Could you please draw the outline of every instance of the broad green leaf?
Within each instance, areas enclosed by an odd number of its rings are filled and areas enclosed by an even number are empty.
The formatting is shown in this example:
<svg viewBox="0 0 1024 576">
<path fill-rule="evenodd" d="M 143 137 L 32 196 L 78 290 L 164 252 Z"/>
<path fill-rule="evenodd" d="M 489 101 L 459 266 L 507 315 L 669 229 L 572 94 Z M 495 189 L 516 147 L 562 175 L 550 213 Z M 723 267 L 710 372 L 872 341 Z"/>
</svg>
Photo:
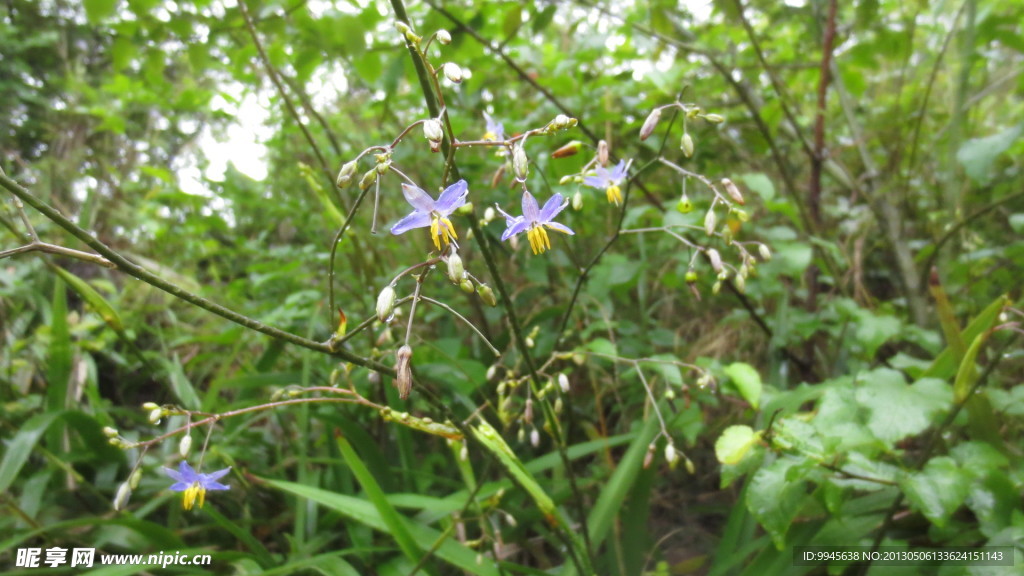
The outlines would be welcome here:
<svg viewBox="0 0 1024 576">
<path fill-rule="evenodd" d="M 56 419 L 62 415 L 63 411 L 53 411 L 36 415 L 23 424 L 7 445 L 3 459 L 0 463 L 0 493 L 5 493 L 11 485 L 24 465 L 38 441 L 43 434 Z"/>
<path fill-rule="evenodd" d="M 771 536 L 776 548 L 781 551 L 785 548 L 786 534 L 806 496 L 806 483 L 799 473 L 797 478 L 791 478 L 790 471 L 799 472 L 800 468 L 793 468 L 801 463 L 802 459 L 783 457 L 758 470 L 750 480 L 746 496 L 746 504 L 749 511 Z"/>
<path fill-rule="evenodd" d="M 977 183 L 987 183 L 992 177 L 992 170 L 995 159 L 1009 148 L 1021 135 L 1024 130 L 1024 124 L 1019 124 L 1005 128 L 1000 132 L 987 137 L 971 139 L 962 144 L 956 155 L 968 176 Z"/>
<path fill-rule="evenodd" d="M 970 487 L 969 476 L 959 468 L 954 460 L 945 456 L 930 459 L 922 471 L 909 475 L 900 482 L 901 487 L 912 506 L 923 513 L 931 522 L 940 527 L 944 527 L 953 513 L 963 503 L 969 492 Z"/>
<path fill-rule="evenodd" d="M 892 370 L 882 368 L 862 375 L 859 379 L 864 384 L 856 390 L 856 400 L 869 411 L 868 427 L 877 438 L 889 443 L 894 443 L 908 436 L 919 434 L 930 426 L 935 415 L 948 408 L 952 399 L 950 387 L 943 381 L 935 379 L 922 379 L 911 385 L 906 384 L 900 374 Z"/>
<path fill-rule="evenodd" d="M 719 462 L 723 464 L 735 465 L 742 461 L 751 448 L 759 442 L 762 434 L 745 425 L 734 425 L 725 429 L 715 444 L 715 453 Z"/>
<path fill-rule="evenodd" d="M 774 199 L 776 195 L 776 191 L 772 182 L 766 174 L 762 173 L 747 173 L 739 175 L 736 179 L 744 184 L 752 191 L 759 195 L 765 201 L 769 201 Z"/>
<path fill-rule="evenodd" d="M 973 342 L 981 333 L 989 330 L 996 325 L 1000 314 L 1009 303 L 1009 298 L 1004 295 L 997 298 L 976 317 L 969 324 L 961 334 L 963 342 Z M 960 358 L 953 349 L 947 347 L 939 355 L 923 376 L 944 379 L 949 379 L 954 377 L 961 363 Z"/>
<path fill-rule="evenodd" d="M 763 388 L 763 385 L 759 374 L 753 366 L 742 362 L 737 362 L 725 367 L 724 372 L 732 381 L 736 386 L 741 395 L 754 409 L 758 409 Z"/>
<path fill-rule="evenodd" d="M 95 24 L 115 14 L 120 0 L 83 0 L 83 5 L 85 9 L 86 16 L 90 23 Z"/>
</svg>

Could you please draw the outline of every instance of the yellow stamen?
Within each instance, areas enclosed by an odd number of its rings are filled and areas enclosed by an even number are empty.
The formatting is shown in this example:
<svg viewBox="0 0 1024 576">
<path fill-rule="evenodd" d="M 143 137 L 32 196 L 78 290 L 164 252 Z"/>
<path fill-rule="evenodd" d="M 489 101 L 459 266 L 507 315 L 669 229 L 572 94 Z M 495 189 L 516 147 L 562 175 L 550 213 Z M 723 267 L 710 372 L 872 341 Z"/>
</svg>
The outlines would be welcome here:
<svg viewBox="0 0 1024 576">
<path fill-rule="evenodd" d="M 205 492 L 206 492 L 205 488 L 199 487 L 198 492 L 199 508 L 202 508 L 204 504 L 205 498 Z"/>
<path fill-rule="evenodd" d="M 545 228 L 542 226 L 536 226 L 530 228 L 527 232 L 527 236 L 534 254 L 539 254 L 551 248 L 550 239 Z"/>
<path fill-rule="evenodd" d="M 449 218 L 436 215 L 432 218 L 430 228 L 431 238 L 436 248 L 441 251 L 441 240 L 447 247 L 453 240 L 457 241 L 458 237 L 453 225 Z"/>
<path fill-rule="evenodd" d="M 492 131 L 487 131 L 483 136 L 482 140 L 487 141 L 496 141 L 497 139 L 497 135 Z"/>
<path fill-rule="evenodd" d="M 612 203 L 617 205 L 621 205 L 623 197 L 622 196 L 620 187 L 617 185 L 610 185 L 606 190 L 607 199 L 609 203 Z"/>
<path fill-rule="evenodd" d="M 195 482 L 184 491 L 183 498 L 183 508 L 187 511 L 192 509 L 197 498 L 198 497 L 200 504 L 200 508 L 203 506 L 205 489 L 197 482 Z"/>
</svg>

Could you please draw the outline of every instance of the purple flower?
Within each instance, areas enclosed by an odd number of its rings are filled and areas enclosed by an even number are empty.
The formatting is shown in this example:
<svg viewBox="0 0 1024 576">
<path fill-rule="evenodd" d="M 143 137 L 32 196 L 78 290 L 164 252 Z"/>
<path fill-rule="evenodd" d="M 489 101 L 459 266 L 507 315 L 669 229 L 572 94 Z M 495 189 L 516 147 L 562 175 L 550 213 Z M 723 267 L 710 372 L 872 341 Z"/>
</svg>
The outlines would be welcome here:
<svg viewBox="0 0 1024 576">
<path fill-rule="evenodd" d="M 164 467 L 164 472 L 176 482 L 169 489 L 178 492 L 184 492 L 183 506 L 185 510 L 191 510 L 198 497 L 199 507 L 203 507 L 206 490 L 229 490 L 230 486 L 216 482 L 230 471 L 230 467 L 208 474 L 197 473 L 184 459 L 180 464 L 179 471 Z"/>
<path fill-rule="evenodd" d="M 460 180 L 444 190 L 436 201 L 423 190 L 415 186 L 403 184 L 402 191 L 408 203 L 412 206 L 415 210 L 395 224 L 391 229 L 391 234 L 398 235 L 412 229 L 430 226 L 431 238 L 439 251 L 443 239 L 445 246 L 458 239 L 449 217 L 457 209 L 465 205 L 468 192 L 468 186 L 465 180 Z"/>
<path fill-rule="evenodd" d="M 628 166 L 626 162 L 622 160 L 611 170 L 601 167 L 596 168 L 596 176 L 589 176 L 585 177 L 584 182 L 587 186 L 605 190 L 608 201 L 617 205 L 621 205 L 623 199 L 620 186 L 620 182 L 625 179 Z"/>
<path fill-rule="evenodd" d="M 486 131 L 483 137 L 483 140 L 488 141 L 503 141 L 506 139 L 504 131 L 503 124 L 494 120 L 488 113 L 484 112 L 483 114 L 486 121 Z"/>
<path fill-rule="evenodd" d="M 559 223 L 552 221 L 568 204 L 560 194 L 556 193 L 546 202 L 543 208 L 539 210 L 537 201 L 528 191 L 524 191 L 522 199 L 523 216 L 512 216 L 497 208 L 505 218 L 507 227 L 501 238 L 504 241 L 525 231 L 534 254 L 539 254 L 551 248 L 550 240 L 546 228 L 570 235 L 575 235 L 571 229 Z"/>
</svg>

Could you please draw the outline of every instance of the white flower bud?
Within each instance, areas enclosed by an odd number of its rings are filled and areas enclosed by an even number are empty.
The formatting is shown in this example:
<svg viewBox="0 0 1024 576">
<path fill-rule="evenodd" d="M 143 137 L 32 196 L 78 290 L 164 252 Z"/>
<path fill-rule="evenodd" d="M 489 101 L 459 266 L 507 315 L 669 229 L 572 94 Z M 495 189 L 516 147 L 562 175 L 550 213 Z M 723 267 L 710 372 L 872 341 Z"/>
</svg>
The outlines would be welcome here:
<svg viewBox="0 0 1024 576">
<path fill-rule="evenodd" d="M 486 372 L 485 377 L 487 381 L 493 380 L 496 375 L 498 367 L 496 363 L 487 368 Z"/>
<path fill-rule="evenodd" d="M 192 444 L 192 439 L 191 435 L 187 434 L 182 437 L 179 443 L 179 453 L 183 458 L 187 457 L 190 451 Z"/>
<path fill-rule="evenodd" d="M 513 153 L 512 162 L 514 172 L 518 180 L 525 181 L 529 173 L 528 160 L 527 156 L 523 147 L 524 142 L 521 142 L 513 147 Z"/>
<path fill-rule="evenodd" d="M 558 383 L 563 393 L 568 393 L 570 390 L 570 383 L 568 377 L 563 373 L 558 374 Z"/>
<path fill-rule="evenodd" d="M 573 181 L 574 176 L 572 175 L 567 175 L 562 177 L 561 177 L 559 181 L 559 185 L 565 185 Z"/>
<path fill-rule="evenodd" d="M 609 162 L 610 150 L 608 143 L 603 139 L 598 142 L 598 154 L 597 152 L 598 163 L 602 166 L 607 166 Z"/>
<path fill-rule="evenodd" d="M 705 232 L 709 235 L 713 235 L 717 224 L 717 217 L 714 211 L 713 205 L 707 212 L 705 216 L 704 222 L 704 226 Z"/>
<path fill-rule="evenodd" d="M 581 191 L 577 190 L 573 196 L 571 202 L 573 209 L 577 211 L 581 210 L 583 206 L 583 195 Z"/>
<path fill-rule="evenodd" d="M 745 201 L 737 186 L 728 178 L 722 178 L 721 183 L 731 198 L 740 205 L 745 205 Z"/>
<path fill-rule="evenodd" d="M 494 208 L 489 205 L 485 210 L 483 215 L 483 219 L 485 223 L 489 223 L 489 222 L 493 221 L 497 214 Z"/>
<path fill-rule="evenodd" d="M 720 255 L 717 250 L 712 248 L 707 250 L 707 255 L 710 262 L 713 268 L 717 273 L 721 273 L 723 270 L 723 263 Z"/>
<path fill-rule="evenodd" d="M 113 508 L 119 511 L 124 509 L 128 502 L 132 494 L 132 490 L 128 483 L 126 482 L 120 485 L 113 502 Z"/>
<path fill-rule="evenodd" d="M 389 321 L 394 311 L 394 306 L 396 299 L 396 292 L 393 285 L 388 284 L 380 293 L 377 300 L 376 309 L 377 316 L 380 321 L 385 323 Z"/>
<path fill-rule="evenodd" d="M 457 64 L 450 62 L 444 64 L 443 69 L 444 74 L 447 79 L 454 83 L 461 83 L 463 79 L 463 71 Z"/>
<path fill-rule="evenodd" d="M 540 436 L 538 430 L 535 428 L 533 428 L 530 433 L 530 442 L 533 447 L 538 447 L 540 443 Z"/>
<path fill-rule="evenodd" d="M 118 430 L 108 426 L 103 428 L 103 432 L 106 437 L 110 438 L 117 437 L 119 434 Z"/>
<path fill-rule="evenodd" d="M 433 142 L 440 142 L 443 138 L 443 133 L 441 124 L 439 120 L 435 118 L 427 119 L 423 124 L 423 128 L 426 139 Z"/>
<path fill-rule="evenodd" d="M 772 256 L 770 250 L 768 246 L 764 244 L 759 244 L 758 247 L 759 254 L 765 262 L 770 261 Z"/>
<path fill-rule="evenodd" d="M 447 260 L 447 274 L 452 283 L 459 284 L 461 281 L 465 273 L 463 263 L 458 253 L 453 251 Z"/>
<path fill-rule="evenodd" d="M 353 160 L 344 164 L 338 174 L 336 181 L 336 186 L 339 188 L 344 188 L 351 182 L 357 168 L 357 161 Z"/>
<path fill-rule="evenodd" d="M 154 424 L 159 424 L 163 416 L 163 410 L 160 406 L 151 410 L 149 416 L 149 421 Z"/>
<path fill-rule="evenodd" d="M 682 137 L 680 147 L 685 156 L 688 158 L 692 157 L 694 152 L 694 142 L 692 138 L 688 133 L 684 133 Z"/>
<path fill-rule="evenodd" d="M 640 133 L 640 140 L 643 141 L 650 137 L 660 120 L 662 112 L 661 108 L 656 108 L 648 116 L 642 126 Z"/>
<path fill-rule="evenodd" d="M 437 31 L 436 36 L 439 43 L 443 45 L 449 45 L 452 39 L 449 32 L 443 29 Z"/>
<path fill-rule="evenodd" d="M 705 120 L 710 123 L 716 124 L 724 122 L 724 117 L 718 114 L 711 113 L 713 114 L 706 114 L 704 117 Z"/>
<path fill-rule="evenodd" d="M 665 456 L 666 460 L 671 468 L 674 469 L 679 458 L 678 454 L 675 449 L 673 443 L 669 442 L 665 447 Z"/>
</svg>

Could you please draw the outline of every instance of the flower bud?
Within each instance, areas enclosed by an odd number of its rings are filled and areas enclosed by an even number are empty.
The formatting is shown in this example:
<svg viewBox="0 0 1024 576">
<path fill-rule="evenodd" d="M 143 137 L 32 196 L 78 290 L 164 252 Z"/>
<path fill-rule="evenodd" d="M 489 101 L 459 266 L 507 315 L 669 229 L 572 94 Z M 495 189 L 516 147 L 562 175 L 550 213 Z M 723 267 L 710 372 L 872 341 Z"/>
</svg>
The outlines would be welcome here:
<svg viewBox="0 0 1024 576">
<path fill-rule="evenodd" d="M 381 175 L 385 174 L 390 168 L 391 163 L 390 158 L 379 161 L 375 166 L 375 169 L 378 174 Z"/>
<path fill-rule="evenodd" d="M 765 244 L 759 244 L 758 247 L 759 254 L 765 262 L 770 261 L 772 256 L 769 247 Z"/>
<path fill-rule="evenodd" d="M 581 210 L 583 206 L 583 195 L 581 191 L 577 190 L 573 196 L 571 202 L 573 209 L 577 211 Z"/>
<path fill-rule="evenodd" d="M 728 178 L 722 178 L 721 183 L 731 198 L 737 203 L 741 205 L 745 205 L 745 201 L 737 186 Z"/>
<path fill-rule="evenodd" d="M 353 160 L 344 164 L 340 170 L 336 179 L 336 186 L 339 188 L 344 188 L 351 182 L 357 168 L 357 161 Z"/>
<path fill-rule="evenodd" d="M 692 138 L 689 134 L 684 132 L 681 141 L 680 147 L 685 157 L 689 158 L 693 156 L 694 150 L 694 143 Z"/>
<path fill-rule="evenodd" d="M 179 443 L 179 453 L 183 458 L 187 457 L 190 451 L 192 444 L 192 439 L 191 435 L 187 434 L 182 437 Z"/>
<path fill-rule="evenodd" d="M 103 433 L 106 437 L 111 438 L 117 437 L 119 434 L 118 430 L 108 426 L 103 428 Z"/>
<path fill-rule="evenodd" d="M 674 469 L 677 463 L 679 458 L 678 454 L 675 449 L 673 443 L 670 442 L 665 445 L 665 457 L 671 469 Z"/>
<path fill-rule="evenodd" d="M 717 224 L 717 217 L 714 211 L 713 205 L 707 212 L 705 216 L 704 222 L 704 226 L 705 232 L 709 235 L 713 235 Z"/>
<path fill-rule="evenodd" d="M 163 416 L 163 410 L 160 406 L 151 410 L 149 416 L 149 421 L 154 424 L 159 424 Z"/>
<path fill-rule="evenodd" d="M 447 45 L 451 43 L 452 38 L 449 32 L 443 29 L 437 31 L 436 36 L 439 43 L 443 45 Z"/>
<path fill-rule="evenodd" d="M 558 374 L 558 383 L 562 392 L 567 394 L 570 390 L 570 383 L 568 377 L 563 373 Z"/>
<path fill-rule="evenodd" d="M 513 147 L 513 154 L 512 161 L 514 173 L 519 181 L 525 181 L 529 173 L 528 160 L 527 156 L 523 147 L 524 142 L 521 142 Z"/>
<path fill-rule="evenodd" d="M 734 280 L 734 284 L 738 292 L 742 294 L 745 293 L 745 276 L 736 276 Z"/>
<path fill-rule="evenodd" d="M 535 428 L 533 428 L 530 433 L 530 442 L 533 447 L 538 447 L 540 443 L 540 436 L 539 431 Z"/>
<path fill-rule="evenodd" d="M 573 140 L 557 149 L 551 154 L 552 158 L 564 158 L 576 155 L 582 148 L 582 142 L 578 140 Z"/>
<path fill-rule="evenodd" d="M 411 360 L 413 352 L 410 346 L 404 344 L 396 353 L 396 376 L 394 384 L 398 391 L 400 399 L 404 400 L 407 399 L 412 387 Z"/>
<path fill-rule="evenodd" d="M 497 373 L 498 365 L 493 363 L 486 371 L 485 377 L 487 381 L 493 380 Z"/>
<path fill-rule="evenodd" d="M 423 122 L 423 128 L 426 139 L 433 142 L 440 142 L 443 138 L 443 133 L 441 124 L 439 120 L 435 118 L 431 118 Z"/>
<path fill-rule="evenodd" d="M 458 65 L 452 62 L 444 63 L 443 71 L 446 78 L 453 83 L 461 83 L 463 79 L 463 71 Z"/>
<path fill-rule="evenodd" d="M 559 185 L 565 185 L 570 183 L 573 181 L 574 175 L 568 175 L 561 177 L 559 181 Z"/>
<path fill-rule="evenodd" d="M 603 139 L 598 142 L 598 150 L 597 157 L 599 164 L 603 167 L 607 166 L 609 162 L 610 151 L 608 143 Z"/>
<path fill-rule="evenodd" d="M 686 214 L 692 212 L 694 208 L 692 201 L 688 197 L 685 193 L 681 198 L 677 204 L 676 208 L 679 213 Z"/>
<path fill-rule="evenodd" d="M 128 484 L 132 490 L 136 489 L 141 481 L 143 473 L 142 468 L 136 468 L 130 476 L 128 480 Z"/>
<path fill-rule="evenodd" d="M 465 273 L 462 260 L 458 253 L 453 251 L 447 260 L 447 273 L 450 280 L 456 284 L 460 283 Z"/>
<path fill-rule="evenodd" d="M 159 407 L 159 405 L 153 402 L 147 402 L 142 405 L 143 409 L 147 411 L 151 411 Z"/>
<path fill-rule="evenodd" d="M 483 215 L 483 219 L 485 223 L 489 223 L 489 222 L 493 221 L 497 214 L 494 208 L 489 205 L 485 210 Z"/>
<path fill-rule="evenodd" d="M 417 43 L 421 41 L 421 37 L 415 34 L 409 26 L 403 22 L 399 21 L 395 21 L 395 27 L 404 37 L 408 42 L 413 43 Z"/>
<path fill-rule="evenodd" d="M 477 292 L 480 297 L 488 306 L 495 307 L 497 303 L 495 296 L 492 289 L 488 285 L 484 284 L 480 284 L 477 288 Z"/>
<path fill-rule="evenodd" d="M 470 294 L 474 292 L 474 286 L 472 281 L 468 278 L 463 278 L 460 283 L 460 288 L 464 293 Z"/>
<path fill-rule="evenodd" d="M 380 293 L 377 300 L 376 309 L 377 316 L 380 321 L 386 323 L 390 320 L 394 312 L 394 307 L 397 295 L 393 285 L 388 284 Z"/>
<path fill-rule="evenodd" d="M 119 511 L 124 509 L 128 502 L 132 494 L 132 490 L 128 483 L 126 482 L 120 485 L 113 502 L 113 508 Z"/>
<path fill-rule="evenodd" d="M 523 420 L 528 423 L 532 423 L 533 419 L 533 402 L 532 398 L 528 398 L 525 403 L 523 415 Z"/>
<path fill-rule="evenodd" d="M 656 108 L 651 112 L 642 125 L 640 132 L 640 140 L 643 141 L 650 137 L 660 120 L 662 112 L 661 108 Z"/>
<path fill-rule="evenodd" d="M 720 292 L 722 284 L 721 280 L 718 280 L 713 284 L 712 289 L 712 293 L 716 295 Z"/>
<path fill-rule="evenodd" d="M 724 117 L 718 114 L 711 113 L 713 114 L 705 114 L 704 119 L 708 122 L 714 124 L 718 124 L 724 122 Z"/>
<path fill-rule="evenodd" d="M 684 456 L 684 465 L 688 473 L 692 475 L 695 474 L 696 469 L 694 464 L 689 458 Z"/>
<path fill-rule="evenodd" d="M 712 267 L 717 273 L 721 273 L 723 270 L 723 263 L 720 255 L 717 250 L 712 248 L 707 250 L 707 255 Z"/>
<path fill-rule="evenodd" d="M 378 176 L 378 171 L 376 167 L 366 172 L 361 179 L 359 185 L 360 190 L 365 190 L 375 183 Z"/>
</svg>

